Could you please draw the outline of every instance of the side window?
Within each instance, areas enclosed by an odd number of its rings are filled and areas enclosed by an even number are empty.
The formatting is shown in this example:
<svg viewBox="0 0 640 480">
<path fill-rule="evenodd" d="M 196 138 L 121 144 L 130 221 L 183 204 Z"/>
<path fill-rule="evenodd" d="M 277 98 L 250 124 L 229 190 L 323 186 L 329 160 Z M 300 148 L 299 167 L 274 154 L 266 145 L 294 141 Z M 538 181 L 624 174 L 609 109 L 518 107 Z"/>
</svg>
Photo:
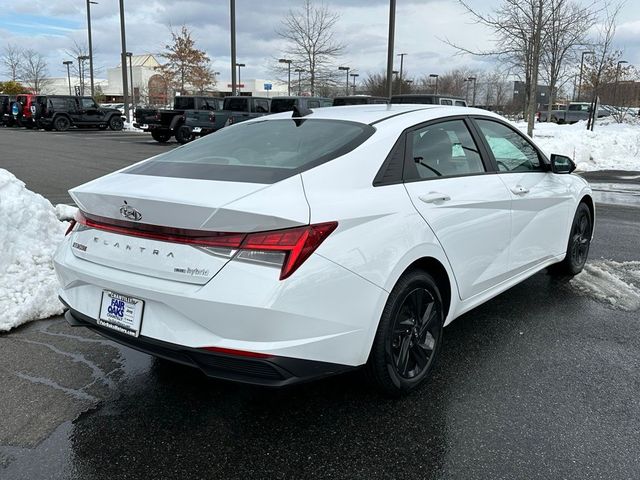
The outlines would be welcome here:
<svg viewBox="0 0 640 480">
<path fill-rule="evenodd" d="M 408 141 L 410 152 L 405 171 L 405 180 L 420 180 L 463 175 L 483 173 L 485 169 L 478 149 L 466 125 L 463 120 L 452 120 L 428 126 L 411 132 Z"/>
<path fill-rule="evenodd" d="M 75 113 L 77 110 L 77 106 L 76 99 L 74 98 L 69 98 L 67 101 L 67 111 L 71 113 Z"/>
<path fill-rule="evenodd" d="M 506 172 L 515 171 L 519 172 L 526 171 L 540 171 L 544 170 L 537 152 L 524 136 L 512 129 L 500 123 L 489 120 L 476 119 L 476 123 L 484 136 L 497 162 L 499 171 Z"/>
<path fill-rule="evenodd" d="M 464 101 L 455 101 L 455 106 L 464 106 L 462 107 L 466 106 L 466 103 Z"/>
<path fill-rule="evenodd" d="M 441 105 L 453 105 L 452 100 L 448 99 L 441 99 L 440 102 Z"/>
<path fill-rule="evenodd" d="M 308 103 L 308 108 L 319 108 L 320 106 L 320 102 L 317 100 L 310 100 Z"/>
<path fill-rule="evenodd" d="M 89 98 L 83 98 L 81 99 L 82 109 L 85 110 L 89 110 L 96 109 L 97 107 L 93 99 Z"/>
<path fill-rule="evenodd" d="M 256 100 L 256 112 L 261 113 L 268 113 L 269 111 L 269 102 L 266 100 Z"/>
</svg>

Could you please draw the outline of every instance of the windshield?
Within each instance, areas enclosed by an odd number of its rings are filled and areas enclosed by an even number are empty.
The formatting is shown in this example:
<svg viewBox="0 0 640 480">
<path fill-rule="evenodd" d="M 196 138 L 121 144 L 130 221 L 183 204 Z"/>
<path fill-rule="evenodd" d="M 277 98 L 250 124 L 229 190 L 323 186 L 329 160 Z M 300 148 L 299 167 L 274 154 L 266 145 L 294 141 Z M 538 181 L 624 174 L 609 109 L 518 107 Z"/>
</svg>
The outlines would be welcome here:
<svg viewBox="0 0 640 480">
<path fill-rule="evenodd" d="M 124 173 L 257 183 L 274 183 L 350 152 L 365 141 L 376 130 L 371 126 L 355 122 L 323 119 L 281 119 L 246 123 L 224 128 L 197 141 L 155 157 L 149 161 L 129 169 Z"/>
</svg>

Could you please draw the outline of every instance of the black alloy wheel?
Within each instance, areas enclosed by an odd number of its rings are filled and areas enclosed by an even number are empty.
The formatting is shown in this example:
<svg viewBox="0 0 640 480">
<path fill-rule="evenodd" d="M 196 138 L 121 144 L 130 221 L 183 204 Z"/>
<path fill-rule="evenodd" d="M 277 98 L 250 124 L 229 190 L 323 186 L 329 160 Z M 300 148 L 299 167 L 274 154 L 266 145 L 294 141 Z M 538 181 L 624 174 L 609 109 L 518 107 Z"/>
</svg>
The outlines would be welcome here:
<svg viewBox="0 0 640 480">
<path fill-rule="evenodd" d="M 367 372 L 377 385 L 386 392 L 395 395 L 407 393 L 416 388 L 428 377 L 434 366 L 441 347 L 444 318 L 443 303 L 439 288 L 433 278 L 427 272 L 420 270 L 412 270 L 402 276 L 390 294 L 381 319 L 367 364 Z"/>
<path fill-rule="evenodd" d="M 434 350 L 441 331 L 438 321 L 439 317 L 435 300 L 430 292 L 425 288 L 417 287 L 406 296 L 395 318 L 393 332 L 389 339 L 388 352 L 392 359 L 393 366 L 396 372 L 401 378 L 410 379 L 418 377 L 428 366 L 432 359 Z"/>
<path fill-rule="evenodd" d="M 114 131 L 119 131 L 123 129 L 124 125 L 122 118 L 116 115 L 113 115 L 109 121 L 109 128 Z"/>
<path fill-rule="evenodd" d="M 553 274 L 573 276 L 581 272 L 585 266 L 588 256 L 592 234 L 592 223 L 591 212 L 586 204 L 582 201 L 577 208 L 571 228 L 567 248 L 566 258 L 561 262 L 550 267 L 549 272 Z"/>
<path fill-rule="evenodd" d="M 185 125 L 180 125 L 175 131 L 175 137 L 177 142 L 181 144 L 185 144 L 190 142 L 195 139 L 195 135 L 193 133 L 191 128 Z"/>
<path fill-rule="evenodd" d="M 60 132 L 66 131 L 70 128 L 71 124 L 70 120 L 65 116 L 58 116 L 54 122 L 54 128 L 58 131 L 62 131 Z"/>
</svg>

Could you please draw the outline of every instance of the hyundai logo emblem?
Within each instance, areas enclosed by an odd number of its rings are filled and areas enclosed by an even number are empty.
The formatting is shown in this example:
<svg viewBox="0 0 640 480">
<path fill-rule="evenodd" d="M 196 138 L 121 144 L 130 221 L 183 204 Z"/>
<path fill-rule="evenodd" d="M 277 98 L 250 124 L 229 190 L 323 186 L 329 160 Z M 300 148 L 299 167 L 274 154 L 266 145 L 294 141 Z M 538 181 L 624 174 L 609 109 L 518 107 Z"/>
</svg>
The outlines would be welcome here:
<svg viewBox="0 0 640 480">
<path fill-rule="evenodd" d="M 120 208 L 120 214 L 124 217 L 129 220 L 138 221 L 142 218 L 142 214 L 138 210 L 131 206 L 125 201 L 123 205 Z"/>
</svg>

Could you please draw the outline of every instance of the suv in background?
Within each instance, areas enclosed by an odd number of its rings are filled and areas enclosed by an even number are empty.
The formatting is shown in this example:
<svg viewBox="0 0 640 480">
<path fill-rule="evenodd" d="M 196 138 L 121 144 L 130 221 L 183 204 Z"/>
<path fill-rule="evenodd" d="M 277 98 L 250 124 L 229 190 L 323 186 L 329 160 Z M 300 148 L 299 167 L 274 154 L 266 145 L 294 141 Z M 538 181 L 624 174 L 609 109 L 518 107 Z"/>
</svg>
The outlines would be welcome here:
<svg viewBox="0 0 640 480">
<path fill-rule="evenodd" d="M 44 98 L 42 96 L 38 96 L 31 94 L 21 94 L 16 96 L 15 108 L 12 109 L 12 113 L 14 120 L 17 124 L 26 128 L 31 129 L 36 127 L 36 120 L 35 120 L 39 113 L 38 104 L 38 99 Z"/>
<path fill-rule="evenodd" d="M 433 104 L 438 105 L 459 106 L 466 107 L 467 103 L 465 99 L 459 97 L 447 95 L 425 94 L 400 94 L 391 96 L 391 100 L 390 103 L 395 104 Z"/>
<path fill-rule="evenodd" d="M 372 104 L 388 104 L 390 100 L 386 97 L 381 97 L 366 95 L 355 95 L 351 96 L 345 96 L 335 97 L 333 101 L 333 106 L 357 105 Z"/>
<path fill-rule="evenodd" d="M 11 112 L 12 100 L 10 96 L 6 95 L 0 95 L 0 125 L 10 125 L 12 120 Z"/>
<path fill-rule="evenodd" d="M 272 113 L 279 113 L 293 110 L 294 106 L 300 108 L 306 108 L 310 109 L 324 107 L 329 107 L 333 105 L 333 101 L 329 98 L 319 97 L 291 96 L 277 96 L 279 97 L 272 97 L 270 111 Z"/>
<path fill-rule="evenodd" d="M 37 118 L 37 123 L 39 127 L 49 131 L 53 129 L 60 131 L 65 131 L 72 127 L 96 127 L 103 130 L 109 128 L 115 131 L 122 130 L 124 126 L 124 120 L 121 112 L 117 109 L 100 107 L 92 97 L 58 96 L 47 96 L 40 99 L 39 104 L 40 113 Z"/>
</svg>

